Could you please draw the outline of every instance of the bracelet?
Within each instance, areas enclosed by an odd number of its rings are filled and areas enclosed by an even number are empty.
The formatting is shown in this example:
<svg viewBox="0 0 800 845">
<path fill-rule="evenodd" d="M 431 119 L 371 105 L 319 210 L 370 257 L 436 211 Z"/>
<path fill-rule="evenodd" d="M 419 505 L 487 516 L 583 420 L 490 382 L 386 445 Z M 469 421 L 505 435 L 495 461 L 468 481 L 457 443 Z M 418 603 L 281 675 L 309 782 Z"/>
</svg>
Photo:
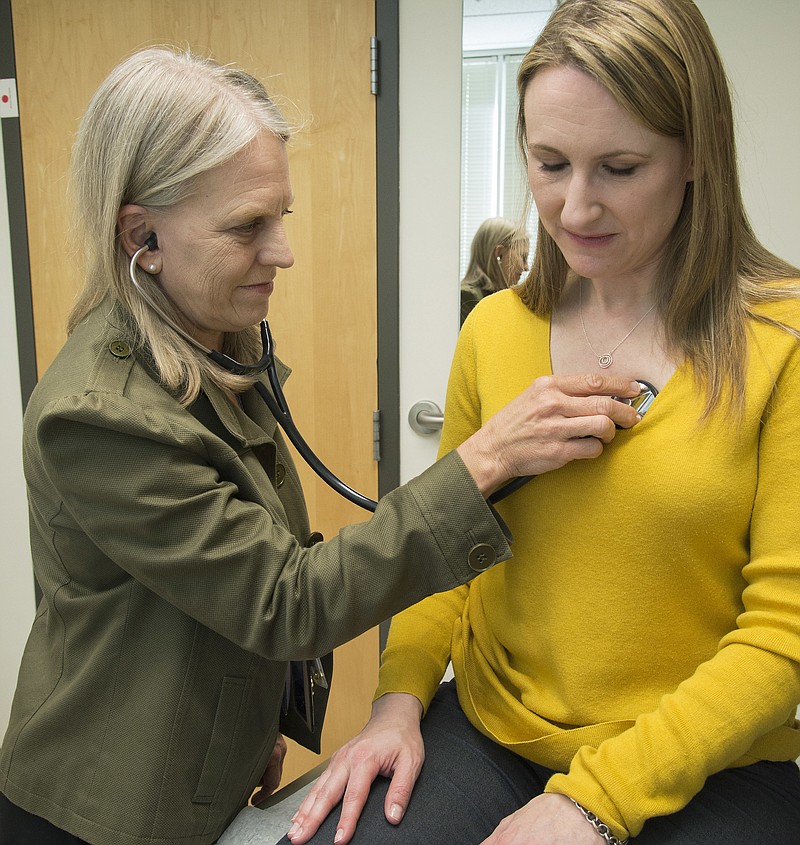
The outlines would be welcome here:
<svg viewBox="0 0 800 845">
<path fill-rule="evenodd" d="M 627 845 L 629 839 L 621 840 L 613 835 L 609 827 L 604 823 L 593 813 L 585 808 L 574 799 L 570 799 L 581 812 L 587 821 L 592 825 L 595 830 L 605 841 L 609 845 Z"/>
</svg>

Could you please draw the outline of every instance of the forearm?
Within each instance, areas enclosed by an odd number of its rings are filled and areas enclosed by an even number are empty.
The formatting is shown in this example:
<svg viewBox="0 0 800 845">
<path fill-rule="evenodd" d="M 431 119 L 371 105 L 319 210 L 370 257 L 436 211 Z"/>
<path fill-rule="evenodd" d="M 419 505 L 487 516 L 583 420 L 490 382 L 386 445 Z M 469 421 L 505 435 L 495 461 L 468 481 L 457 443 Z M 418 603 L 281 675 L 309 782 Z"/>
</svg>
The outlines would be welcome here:
<svg viewBox="0 0 800 845">
<path fill-rule="evenodd" d="M 376 698 L 391 692 L 409 693 L 419 700 L 426 711 L 437 689 L 450 660 L 452 630 L 456 620 L 461 615 L 470 588 L 465 585 L 452 590 L 430 597 L 397 615 L 393 618 L 386 647 L 382 655 Z"/>
<path fill-rule="evenodd" d="M 477 542 L 491 548 L 494 562 L 511 556 L 505 534 L 455 454 L 384 498 L 371 521 L 348 527 L 330 541 L 307 549 L 283 518 L 284 505 L 267 478 L 203 429 L 180 428 L 177 419 L 160 419 L 122 399 L 113 427 L 98 424 L 99 413 L 78 400 L 69 408 L 47 418 L 39 428 L 39 442 L 28 449 L 28 470 L 32 504 L 43 547 L 50 549 L 53 519 L 86 547 L 86 553 L 73 566 L 99 566 L 126 573 L 170 604 L 243 648 L 274 660 L 321 654 L 434 592 L 451 588 L 475 576 L 469 553 Z M 97 470 L 97 466 L 128 466 L 136 464 L 122 485 L 115 474 Z"/>
<path fill-rule="evenodd" d="M 618 836 L 637 835 L 648 818 L 676 813 L 701 789 L 707 777 L 735 763 L 754 762 L 759 755 L 747 756 L 758 739 L 777 730 L 779 735 L 800 696 L 800 665 L 785 658 L 743 646 L 724 649 L 663 700 L 657 709 L 639 717 L 632 728 L 594 748 L 586 746 L 579 750 L 567 774 L 552 777 L 546 791 L 564 793 L 596 813 Z M 774 744 L 785 744 L 776 734 Z"/>
</svg>

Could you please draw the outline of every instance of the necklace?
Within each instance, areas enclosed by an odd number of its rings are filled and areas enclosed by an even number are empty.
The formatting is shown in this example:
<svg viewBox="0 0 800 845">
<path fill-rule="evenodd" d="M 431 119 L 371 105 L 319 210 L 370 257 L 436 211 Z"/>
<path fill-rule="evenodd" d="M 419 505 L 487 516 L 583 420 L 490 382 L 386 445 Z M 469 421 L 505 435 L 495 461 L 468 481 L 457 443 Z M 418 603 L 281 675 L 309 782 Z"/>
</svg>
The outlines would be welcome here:
<svg viewBox="0 0 800 845">
<path fill-rule="evenodd" d="M 609 352 L 602 354 L 598 353 L 591 344 L 585 327 L 582 308 L 582 279 L 579 285 L 579 315 L 582 328 L 585 339 L 591 351 L 597 358 L 599 367 L 603 369 L 609 368 L 613 363 L 613 353 L 628 339 L 644 320 L 655 308 L 655 304 L 651 306 L 637 322 L 613 348 Z"/>
</svg>

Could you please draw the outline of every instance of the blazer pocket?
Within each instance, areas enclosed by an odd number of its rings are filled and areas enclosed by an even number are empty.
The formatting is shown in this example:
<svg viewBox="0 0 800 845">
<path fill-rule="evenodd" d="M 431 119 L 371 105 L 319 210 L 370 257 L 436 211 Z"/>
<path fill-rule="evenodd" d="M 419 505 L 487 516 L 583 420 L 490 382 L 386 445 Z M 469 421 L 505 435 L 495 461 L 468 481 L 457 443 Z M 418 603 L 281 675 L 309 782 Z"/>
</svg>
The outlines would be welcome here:
<svg viewBox="0 0 800 845">
<path fill-rule="evenodd" d="M 242 704 L 248 682 L 246 678 L 224 677 L 209 744 L 193 801 L 200 804 L 208 804 L 212 802 L 225 772 L 227 762 L 234 749 L 234 740 L 237 733 Z"/>
</svg>

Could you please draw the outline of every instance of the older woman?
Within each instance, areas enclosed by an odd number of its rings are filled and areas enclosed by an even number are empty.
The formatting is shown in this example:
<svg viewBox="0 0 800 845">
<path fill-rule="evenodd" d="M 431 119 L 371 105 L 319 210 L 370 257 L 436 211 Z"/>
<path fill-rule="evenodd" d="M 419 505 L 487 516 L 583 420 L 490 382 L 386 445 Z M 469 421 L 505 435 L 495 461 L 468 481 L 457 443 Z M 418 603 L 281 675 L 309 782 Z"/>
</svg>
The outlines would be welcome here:
<svg viewBox="0 0 800 845">
<path fill-rule="evenodd" d="M 516 537 L 513 561 L 394 617 L 372 717 L 363 733 L 337 754 L 295 818 L 289 837 L 295 845 L 306 842 L 344 794 L 313 842 L 457 842 L 461 845 L 594 845 L 634 839 L 643 845 L 771 845 L 797 842 L 800 835 L 800 728 L 795 715 L 800 696 L 800 308 L 797 269 L 766 251 L 747 224 L 738 187 L 731 106 L 724 72 L 709 30 L 692 0 L 563 0 L 521 64 L 519 130 L 541 226 L 532 271 L 521 287 L 493 295 L 476 307 L 459 336 L 447 401 L 441 453 L 458 447 L 531 378 L 609 372 L 641 377 L 661 391 L 642 422 L 589 464 L 572 462 L 526 486 L 498 507 Z M 438 686 L 449 660 L 456 681 Z"/>
<path fill-rule="evenodd" d="M 294 261 L 282 223 L 293 201 L 286 156 L 287 125 L 261 85 L 241 70 L 189 55 L 155 48 L 136 54 L 118 66 L 99 88 L 82 122 L 74 150 L 72 180 L 86 282 L 69 321 L 70 338 L 30 399 L 25 420 L 24 450 L 34 567 L 44 595 L 27 646 L 0 760 L 0 843 L 91 843 L 95 845 L 212 844 L 260 783 L 267 792 L 276 782 L 284 746 L 278 734 L 288 659 L 316 657 L 425 596 L 463 583 L 510 554 L 508 540 L 484 498 L 509 477 L 547 471 L 573 459 L 596 457 L 614 436 L 616 425 L 635 425 L 636 411 L 611 396 L 630 397 L 638 390 L 628 377 L 555 379 L 526 391 L 457 451 L 416 480 L 383 498 L 371 520 L 318 544 L 310 531 L 299 480 L 274 418 L 255 392 L 264 386 L 260 327 L 280 271 Z"/>
<path fill-rule="evenodd" d="M 485 219 L 476 231 L 471 243 L 469 263 L 465 275 L 460 284 L 460 318 L 462 324 L 477 303 L 488 295 L 517 284 L 522 273 L 528 270 L 527 260 L 530 244 L 527 232 L 517 224 L 503 217 Z"/>
</svg>

